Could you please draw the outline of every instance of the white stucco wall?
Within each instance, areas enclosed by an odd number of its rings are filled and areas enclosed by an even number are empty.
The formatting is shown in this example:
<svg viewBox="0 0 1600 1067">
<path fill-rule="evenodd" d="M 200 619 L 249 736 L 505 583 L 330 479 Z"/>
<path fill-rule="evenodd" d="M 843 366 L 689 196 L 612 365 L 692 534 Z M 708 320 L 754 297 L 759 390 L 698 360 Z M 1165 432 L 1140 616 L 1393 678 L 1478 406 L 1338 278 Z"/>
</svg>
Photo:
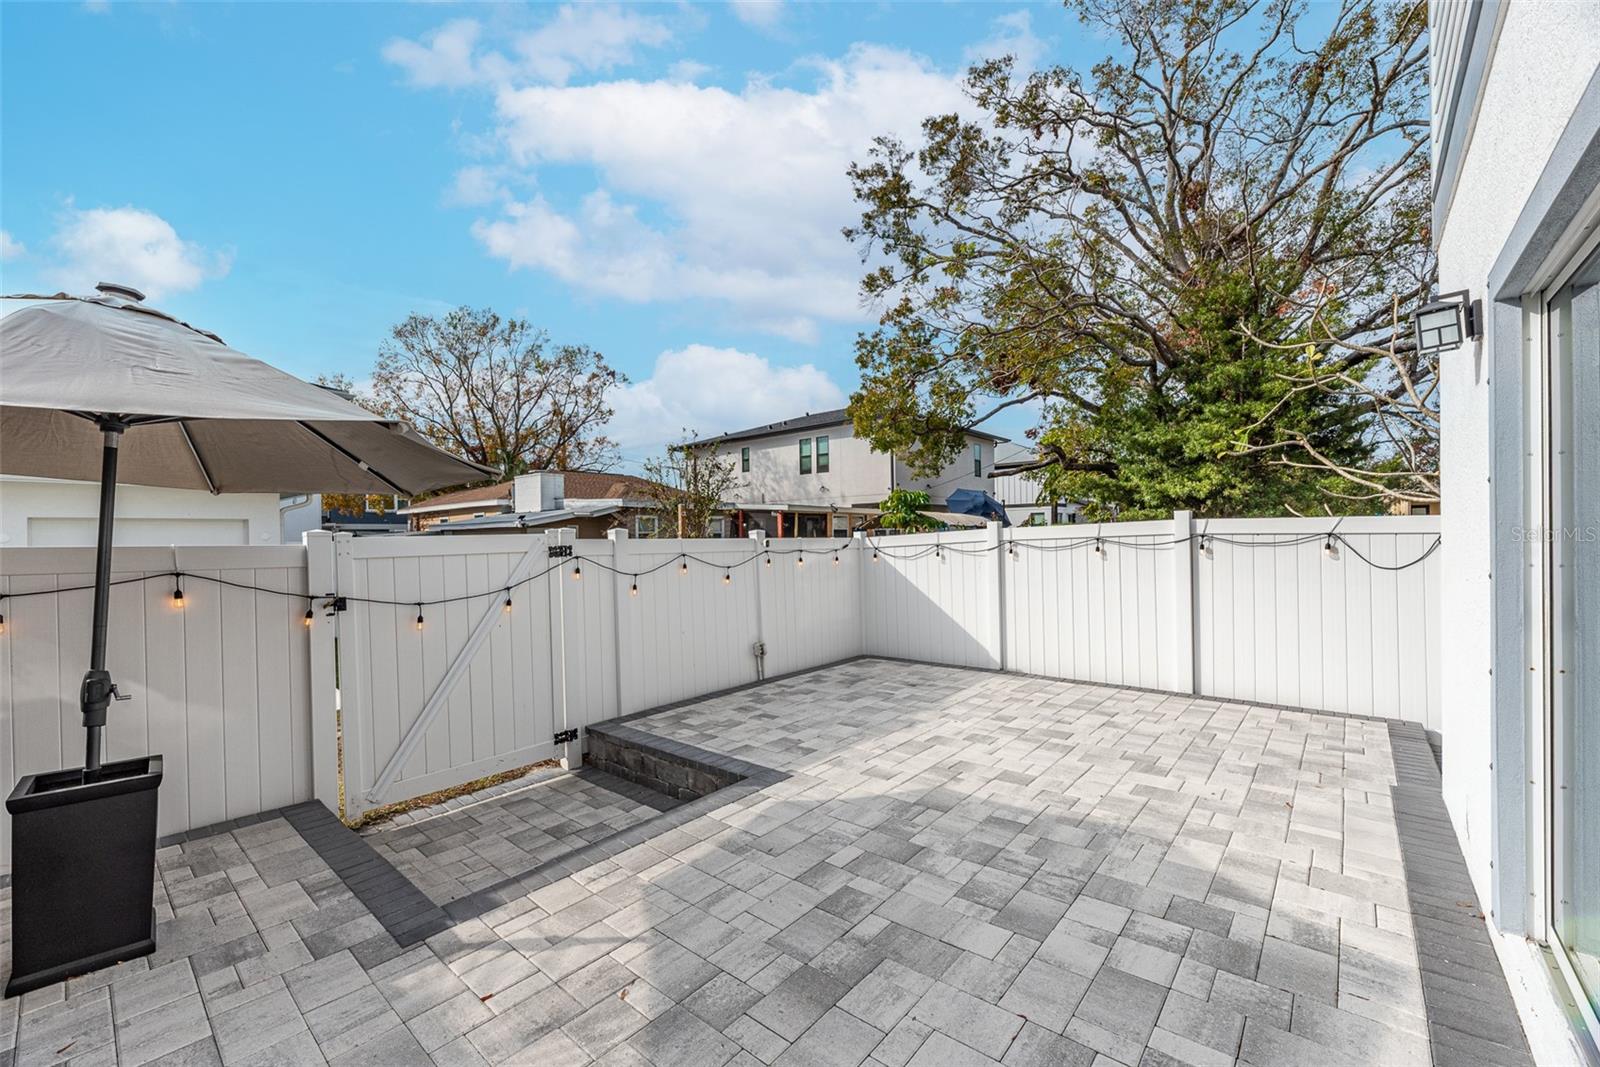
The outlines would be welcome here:
<svg viewBox="0 0 1600 1067">
<path fill-rule="evenodd" d="M 1600 62 L 1600 5 L 1510 0 L 1489 62 L 1477 123 L 1466 146 L 1459 183 L 1439 240 L 1439 291 L 1469 290 L 1475 298 L 1486 299 L 1488 276 L 1575 105 Z M 1441 357 L 1442 428 L 1443 618 L 1442 721 L 1445 796 L 1481 898 L 1489 900 L 1492 764 L 1489 665 L 1491 661 L 1489 428 L 1486 369 L 1490 359 L 1489 338 Z"/>
<path fill-rule="evenodd" d="M 992 442 L 969 437 L 966 446 L 958 458 L 933 477 L 915 475 L 906 463 L 897 459 L 895 472 L 897 488 L 926 491 L 935 505 L 944 502 L 952 492 L 962 489 L 976 489 L 992 493 L 993 479 L 989 475 L 994 465 L 994 446 Z M 981 450 L 983 477 L 975 477 L 971 450 L 975 445 Z"/>
<path fill-rule="evenodd" d="M 271 545 L 281 543 L 278 494 L 263 493 L 214 495 L 200 491 L 124 485 L 117 488 L 114 543 L 120 546 L 201 545 Z M 97 527 L 99 488 L 95 483 L 0 476 L 0 544 L 9 547 L 94 545 Z"/>
<path fill-rule="evenodd" d="M 720 448 L 718 453 L 731 459 L 737 482 L 731 502 L 748 506 L 770 503 L 838 507 L 879 501 L 889 492 L 889 457 L 875 452 L 865 440 L 855 436 L 849 423 L 730 443 Z M 829 438 L 829 472 L 815 472 L 815 440 L 819 435 Z M 799 474 L 799 440 L 813 440 L 813 474 Z M 751 458 L 749 473 L 740 472 L 740 451 L 748 446 Z"/>
</svg>

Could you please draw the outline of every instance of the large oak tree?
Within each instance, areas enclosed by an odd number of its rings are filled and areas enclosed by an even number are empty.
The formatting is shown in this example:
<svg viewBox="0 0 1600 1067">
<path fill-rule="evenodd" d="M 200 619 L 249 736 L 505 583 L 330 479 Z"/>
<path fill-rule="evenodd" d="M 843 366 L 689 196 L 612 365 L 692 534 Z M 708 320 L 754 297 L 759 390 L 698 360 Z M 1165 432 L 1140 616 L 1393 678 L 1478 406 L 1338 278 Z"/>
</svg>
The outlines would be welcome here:
<svg viewBox="0 0 1600 1067">
<path fill-rule="evenodd" d="M 857 341 L 863 383 L 851 402 L 857 432 L 923 468 L 936 468 L 964 447 L 963 431 L 1010 407 L 1038 412 L 1032 438 L 1047 495 L 1085 499 L 1098 514 L 1155 515 L 1186 507 L 1207 514 L 1269 514 L 1322 508 L 1334 493 L 1381 503 L 1348 475 L 1427 461 L 1426 441 L 1407 452 L 1386 446 L 1369 393 L 1328 386 L 1325 357 L 1355 383 L 1381 383 L 1396 307 L 1409 308 L 1429 285 L 1425 9 L 1420 0 L 1351 0 L 1310 8 L 1290 0 L 1070 0 L 1068 6 L 1114 53 L 1085 73 L 1060 66 L 1020 75 L 1008 59 L 983 63 L 968 72 L 971 114 L 930 116 L 915 147 L 886 136 L 850 171 L 863 216 L 845 234 L 879 265 L 864 278 L 863 293 L 882 310 L 880 327 Z"/>
<path fill-rule="evenodd" d="M 553 344 L 545 332 L 518 318 L 504 319 L 492 311 L 461 307 L 442 316 L 412 314 L 397 326 L 381 347 L 372 378 L 370 402 L 380 412 L 408 423 L 444 449 L 500 470 L 504 479 L 531 470 L 607 470 L 617 463 L 616 447 L 603 431 L 613 412 L 607 401 L 608 393 L 627 378 L 607 364 L 602 354 L 585 345 Z"/>
</svg>

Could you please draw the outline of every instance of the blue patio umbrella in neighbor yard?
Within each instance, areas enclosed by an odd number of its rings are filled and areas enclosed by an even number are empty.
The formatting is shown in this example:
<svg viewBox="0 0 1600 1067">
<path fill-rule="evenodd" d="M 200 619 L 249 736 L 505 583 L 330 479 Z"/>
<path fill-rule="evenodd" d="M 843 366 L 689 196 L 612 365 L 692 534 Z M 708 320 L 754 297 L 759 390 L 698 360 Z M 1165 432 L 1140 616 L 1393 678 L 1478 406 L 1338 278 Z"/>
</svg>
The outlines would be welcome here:
<svg viewBox="0 0 1600 1067">
<path fill-rule="evenodd" d="M 972 489 L 963 489 L 950 492 L 945 509 L 954 514 L 963 514 L 981 517 L 991 521 L 998 521 L 1004 526 L 1011 525 L 1004 506 L 986 491 Z"/>
<path fill-rule="evenodd" d="M 105 667 L 116 482 L 226 492 L 368 492 L 405 495 L 484 479 L 496 473 L 443 452 L 408 428 L 229 348 L 216 336 L 147 306 L 138 290 L 102 283 L 96 294 L 6 297 L 40 301 L 0 318 L 0 473 L 101 482 L 91 637 L 79 702 L 86 734 L 84 767 L 24 775 L 5 803 L 13 817 L 13 965 L 7 997 L 154 950 L 153 888 L 159 754 L 102 764 L 102 735 L 112 701 L 123 698 Z"/>
</svg>

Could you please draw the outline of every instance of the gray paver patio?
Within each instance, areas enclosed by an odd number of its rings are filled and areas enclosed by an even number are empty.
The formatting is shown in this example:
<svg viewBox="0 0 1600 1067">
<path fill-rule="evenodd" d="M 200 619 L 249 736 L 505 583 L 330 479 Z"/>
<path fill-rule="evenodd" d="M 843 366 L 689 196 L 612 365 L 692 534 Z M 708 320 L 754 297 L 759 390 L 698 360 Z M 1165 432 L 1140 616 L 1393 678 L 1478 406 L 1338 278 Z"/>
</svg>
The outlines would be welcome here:
<svg viewBox="0 0 1600 1067">
<path fill-rule="evenodd" d="M 380 824 L 363 833 L 371 845 L 438 905 L 448 903 L 655 816 L 659 810 L 630 799 L 600 783 L 609 776 L 585 772 L 544 777 L 524 788 L 498 796 L 486 802 L 450 808 L 396 825 Z"/>
<path fill-rule="evenodd" d="M 704 801 L 693 819 L 404 948 L 281 817 L 161 849 L 157 954 L 0 1003 L 0 1063 L 246 1063 L 790 1065 L 1029 1064 L 1528 1063 L 1521 1032 L 1474 953 L 1463 979 L 1495 1025 L 1465 1041 L 1439 1023 L 1450 962 L 1417 942 L 1433 921 L 1464 937 L 1478 921 L 1469 908 L 1445 916 L 1458 883 L 1430 875 L 1420 904 L 1406 866 L 1419 860 L 1396 816 L 1395 796 L 1426 808 L 1427 788 L 1397 782 L 1393 732 L 1384 722 L 941 667 L 862 659 L 635 719 L 631 727 L 783 771 L 782 781 Z M 491 868 L 502 879 L 524 861 L 503 849 L 515 834 L 621 821 L 648 830 L 648 812 L 572 778 L 535 801 L 509 793 L 416 837 L 426 822 L 369 837 L 435 894 L 454 893 Z"/>
</svg>

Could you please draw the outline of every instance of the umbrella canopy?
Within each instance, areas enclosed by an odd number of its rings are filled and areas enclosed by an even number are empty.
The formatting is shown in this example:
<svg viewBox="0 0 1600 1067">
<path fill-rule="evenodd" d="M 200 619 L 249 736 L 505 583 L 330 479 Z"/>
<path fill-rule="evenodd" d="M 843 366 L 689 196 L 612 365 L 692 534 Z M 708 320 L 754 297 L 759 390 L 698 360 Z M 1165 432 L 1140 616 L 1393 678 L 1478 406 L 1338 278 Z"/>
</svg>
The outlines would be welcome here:
<svg viewBox="0 0 1600 1067">
<path fill-rule="evenodd" d="M 0 318 L 0 473 L 84 480 L 100 478 L 103 436 L 97 416 L 109 416 L 127 426 L 117 472 L 118 482 L 219 492 L 364 492 L 410 494 L 499 474 L 442 451 L 402 424 L 382 419 L 324 388 L 303 381 L 228 347 L 216 336 L 142 304 L 138 291 L 103 284 L 97 297 L 21 297 L 49 301 Z"/>
<path fill-rule="evenodd" d="M 115 488 L 118 482 L 225 492 L 372 492 L 405 494 L 476 480 L 498 472 L 452 457 L 404 427 L 227 347 L 218 337 L 143 305 L 143 293 L 103 282 L 96 297 L 12 297 L 49 301 L 0 318 L 0 473 L 101 481 L 89 664 L 79 696 L 87 736 L 83 783 L 95 780 L 101 768 L 101 742 L 109 703 L 122 697 L 105 668 Z"/>
<path fill-rule="evenodd" d="M 962 489 L 950 493 L 947 502 L 947 509 L 954 513 L 977 516 L 1001 522 L 1003 526 L 1011 526 L 1005 507 L 991 495 L 981 490 Z"/>
</svg>

